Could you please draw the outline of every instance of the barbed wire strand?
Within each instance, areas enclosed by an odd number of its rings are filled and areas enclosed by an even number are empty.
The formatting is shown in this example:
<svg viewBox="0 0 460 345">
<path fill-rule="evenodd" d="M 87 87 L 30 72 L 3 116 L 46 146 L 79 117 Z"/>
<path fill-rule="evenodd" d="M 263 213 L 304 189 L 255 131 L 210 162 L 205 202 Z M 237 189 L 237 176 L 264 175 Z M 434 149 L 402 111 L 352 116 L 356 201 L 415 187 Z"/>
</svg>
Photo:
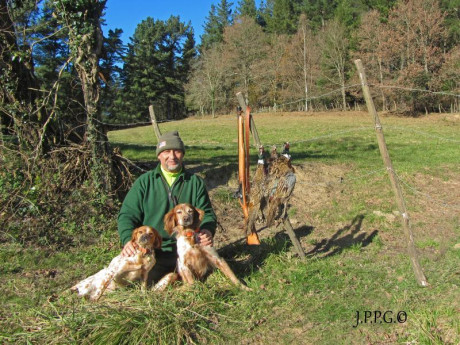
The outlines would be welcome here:
<svg viewBox="0 0 460 345">
<path fill-rule="evenodd" d="M 450 204 L 446 202 L 440 200 L 430 195 L 431 194 L 424 193 L 420 191 L 410 184 L 403 179 L 401 177 L 396 171 L 392 170 L 396 176 L 399 182 L 404 185 L 416 194 L 423 196 L 427 199 L 431 200 L 433 202 L 439 206 L 441 206 L 445 208 L 456 210 L 460 210 L 460 205 Z"/>
<path fill-rule="evenodd" d="M 372 170 L 360 175 L 346 178 L 340 177 L 334 180 L 325 181 L 319 182 L 313 182 L 297 181 L 296 183 L 297 185 L 313 187 L 327 187 L 337 185 L 345 185 L 353 181 L 363 180 L 370 176 L 375 175 L 386 175 L 387 169 L 383 167 L 378 169 Z M 453 205 L 438 199 L 429 194 L 420 191 L 415 187 L 410 184 L 400 177 L 393 169 L 393 171 L 400 182 L 409 189 L 416 194 L 420 195 L 426 199 L 434 203 L 438 206 L 450 210 L 460 210 L 460 205 Z M 232 190 L 230 187 L 220 187 L 223 189 Z M 403 203 L 407 204 L 406 199 Z"/>
<path fill-rule="evenodd" d="M 370 84 L 368 85 L 379 88 L 398 89 L 409 91 L 436 94 L 456 97 L 460 97 L 459 94 L 452 93 L 439 91 L 435 91 L 419 89 L 405 87 L 394 85 L 394 86 L 374 84 Z M 300 103 L 305 103 L 306 101 L 310 101 L 318 99 L 323 98 L 332 94 L 341 92 L 342 88 L 338 88 L 331 91 L 316 96 L 312 96 L 307 98 L 303 98 L 293 101 L 277 104 L 276 108 L 282 107 L 285 105 Z M 114 124 L 101 121 L 95 120 L 104 125 L 115 127 L 133 127 L 137 125 L 142 126 L 151 124 L 151 121 L 134 122 L 130 123 L 122 124 Z M 357 87 L 361 87 L 361 84 L 353 84 L 351 85 L 347 85 L 343 88 L 346 90 Z M 179 120 L 161 120 L 155 122 L 160 123 L 165 123 L 170 122 L 181 121 Z M 257 110 L 252 113 L 257 113 L 264 112 Z"/>
<path fill-rule="evenodd" d="M 456 139 L 444 137 L 426 132 L 410 128 L 405 127 L 401 127 L 392 125 L 385 125 L 384 128 L 397 129 L 403 131 L 410 131 L 415 133 L 424 135 L 424 136 L 433 138 L 441 140 L 450 141 L 459 143 L 460 141 Z"/>
<path fill-rule="evenodd" d="M 97 122 L 103 125 L 113 127 L 129 127 L 142 126 L 151 125 L 152 123 L 151 121 L 137 122 L 129 123 L 125 124 L 111 123 L 104 122 L 97 119 L 93 119 Z M 164 120 L 156 121 L 156 123 L 161 123 L 174 122 L 184 120 L 182 119 L 178 119 L 180 120 L 174 119 L 176 120 L 169 120 L 168 119 Z"/>
<path fill-rule="evenodd" d="M 372 130 L 376 127 L 372 126 L 362 126 L 354 128 L 314 137 L 302 140 L 289 141 L 290 145 L 294 145 L 299 144 L 317 141 L 352 133 L 369 130 Z M 390 129 L 405 131 L 409 131 L 440 140 L 443 140 L 457 143 L 460 141 L 452 138 L 444 137 L 430 133 L 426 132 L 405 127 L 396 126 L 390 125 L 385 125 L 385 128 Z M 222 147 L 236 147 L 238 143 L 218 144 L 199 143 L 201 144 L 187 144 L 186 147 L 215 147 L 213 148 Z M 149 147 L 156 146 L 155 142 L 151 144 L 139 143 L 122 143 L 112 142 L 112 144 L 117 145 L 117 144 L 132 145 L 144 147 Z M 282 143 L 277 143 L 263 144 L 264 147 L 270 148 L 274 146 L 282 146 L 284 142 Z M 255 144 L 251 144 L 252 147 L 257 148 Z"/>
<path fill-rule="evenodd" d="M 417 89 L 399 86 L 384 85 L 374 84 L 367 84 L 370 86 L 378 88 L 397 89 L 399 89 L 407 91 L 419 92 L 426 93 L 444 95 L 458 97 L 460 97 L 460 94 L 450 93 L 451 92 L 435 91 L 421 89 Z"/>
<path fill-rule="evenodd" d="M 316 186 L 326 187 L 334 185 L 339 185 L 346 184 L 348 182 L 359 180 L 363 180 L 368 177 L 374 175 L 381 174 L 385 174 L 387 169 L 385 168 L 381 168 L 379 169 L 373 170 L 357 176 L 349 178 L 343 178 L 322 182 L 309 183 L 309 182 L 298 181 L 297 184 L 301 185 Z M 411 190 L 414 194 L 418 194 L 431 201 L 437 205 L 443 208 L 452 210 L 460 210 L 460 205 L 451 204 L 438 199 L 429 194 L 419 191 L 418 189 L 407 182 L 398 175 L 394 169 L 392 169 L 396 176 L 399 182 Z M 407 204 L 406 199 L 403 203 Z"/>
<path fill-rule="evenodd" d="M 366 177 L 379 174 L 384 174 L 386 170 L 386 169 L 382 168 L 378 168 L 380 169 L 373 170 L 357 176 L 351 177 L 339 177 L 335 180 L 326 181 L 322 182 L 311 182 L 297 181 L 296 184 L 311 186 L 318 186 L 325 187 L 333 185 L 341 185 L 346 183 L 347 182 L 362 180 Z"/>
<path fill-rule="evenodd" d="M 360 127 L 352 129 L 335 132 L 331 134 L 328 134 L 314 137 L 307 139 L 295 141 L 290 141 L 288 142 L 292 145 L 310 142 L 321 140 L 333 137 L 342 135 L 343 134 L 347 134 L 360 131 L 373 129 L 375 127 L 371 126 L 367 126 L 363 127 Z M 281 144 L 264 144 L 264 148 L 265 146 L 270 147 L 283 145 Z"/>
<path fill-rule="evenodd" d="M 294 141 L 290 142 L 291 145 L 308 142 L 311 142 L 345 134 L 367 130 L 375 128 L 371 126 L 366 126 L 364 127 L 360 127 L 352 129 L 335 132 L 331 134 L 323 135 L 303 140 Z M 236 147 L 238 143 L 218 144 L 199 143 L 201 144 L 186 144 L 187 147 L 215 147 L 213 148 L 222 147 Z M 118 144 L 133 145 L 147 147 L 155 146 L 156 144 L 132 143 L 122 143 L 112 142 L 114 145 Z M 263 144 L 264 147 L 268 147 L 279 146 L 285 143 L 278 144 Z M 258 148 L 256 144 L 252 144 L 253 147 Z"/>
<path fill-rule="evenodd" d="M 309 182 L 299 181 L 298 184 L 312 186 L 326 186 L 343 184 L 350 181 L 362 180 L 367 177 L 378 174 L 382 174 L 387 169 L 379 168 L 354 177 L 345 178 L 341 177 L 335 180 L 320 182 Z M 439 200 L 428 194 L 421 192 L 404 180 L 395 172 L 394 172 L 400 182 L 416 194 L 420 195 L 432 201 L 442 207 L 456 210 L 460 209 L 460 205 L 453 205 Z M 359 131 L 373 129 L 373 125 L 336 132 L 307 139 L 290 142 L 292 145 L 320 140 Z M 419 92 L 456 97 L 460 97 L 460 95 L 452 93 L 427 90 L 396 86 L 369 84 L 375 87 L 380 88 L 405 90 L 406 91 Z M 279 104 L 275 105 L 277 109 L 284 106 L 302 102 L 303 103 L 325 97 L 335 93 L 341 92 L 343 88 L 339 88 L 323 94 L 306 98 L 299 99 L 294 101 Z M 404 128 L 389 125 L 385 128 L 397 129 L 406 131 L 410 131 L 430 137 L 446 141 L 459 142 L 459 140 L 443 137 L 422 131 L 408 128 Z M 100 123 L 114 127 L 119 126 L 121 127 L 141 125 L 148 125 L 152 122 L 141 122 L 126 124 L 110 124 L 99 121 Z M 361 86 L 361 84 L 346 85 L 344 89 L 349 89 Z M 132 144 L 138 146 L 151 147 L 156 144 L 139 144 L 134 143 Z M 217 147 L 232 147 L 238 145 L 234 143 L 233 144 L 217 145 Z M 178 120 L 163 120 L 155 122 L 159 123 L 173 122 Z M 216 145 L 209 144 L 200 144 L 200 146 L 209 146 L 216 147 Z M 277 144 L 267 144 L 266 146 L 270 147 Z M 191 147 L 199 145 L 186 145 Z"/>
<path fill-rule="evenodd" d="M 318 99 L 323 98 L 332 94 L 342 92 L 342 88 L 337 88 L 333 90 L 317 96 L 313 96 L 305 98 L 302 98 L 295 101 L 286 102 L 284 103 L 276 104 L 276 108 L 275 106 L 271 107 L 277 109 L 282 107 L 286 105 L 301 103 L 303 103 L 314 100 Z M 353 85 L 348 85 L 343 88 L 344 89 L 346 90 L 357 87 L 357 86 L 361 86 L 361 84 L 351 84 Z M 262 108 L 262 110 L 256 110 L 254 113 L 259 113 L 263 112 L 263 109 L 267 109 L 266 108 Z"/>
</svg>

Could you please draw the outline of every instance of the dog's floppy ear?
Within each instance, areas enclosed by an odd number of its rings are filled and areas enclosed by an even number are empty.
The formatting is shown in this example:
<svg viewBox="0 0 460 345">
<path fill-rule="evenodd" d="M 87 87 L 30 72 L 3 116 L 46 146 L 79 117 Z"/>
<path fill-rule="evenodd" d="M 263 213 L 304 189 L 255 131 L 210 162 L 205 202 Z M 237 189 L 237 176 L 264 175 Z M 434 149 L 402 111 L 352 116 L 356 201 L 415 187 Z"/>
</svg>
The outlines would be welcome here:
<svg viewBox="0 0 460 345">
<path fill-rule="evenodd" d="M 160 235 L 156 229 L 152 229 L 154 230 L 154 240 L 153 247 L 156 248 L 161 248 L 162 244 L 162 239 Z"/>
<path fill-rule="evenodd" d="M 137 241 L 138 233 L 141 227 L 137 227 L 139 228 L 135 228 L 132 233 L 131 237 L 131 241 L 134 243 L 138 242 Z"/>
<path fill-rule="evenodd" d="M 198 228 L 201 223 L 201 222 L 204 217 L 204 211 L 195 207 L 194 208 L 194 215 L 193 213 L 194 221 L 193 226 L 196 228 Z"/>
<path fill-rule="evenodd" d="M 177 224 L 176 219 L 175 208 L 174 208 L 168 212 L 164 217 L 164 228 L 170 236 L 173 232 L 174 227 L 175 228 Z"/>
</svg>

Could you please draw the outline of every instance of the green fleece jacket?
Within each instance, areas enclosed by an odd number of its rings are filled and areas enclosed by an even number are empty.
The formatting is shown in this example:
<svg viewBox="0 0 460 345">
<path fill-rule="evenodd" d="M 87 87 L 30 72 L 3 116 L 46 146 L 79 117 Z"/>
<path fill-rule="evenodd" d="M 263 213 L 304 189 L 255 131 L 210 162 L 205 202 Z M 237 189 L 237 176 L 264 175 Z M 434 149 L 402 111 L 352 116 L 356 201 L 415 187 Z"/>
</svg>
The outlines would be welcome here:
<svg viewBox="0 0 460 345">
<path fill-rule="evenodd" d="M 209 196 L 207 192 L 205 184 L 202 178 L 183 169 L 182 173 L 178 177 L 170 188 L 161 173 L 160 164 L 158 164 L 156 168 L 140 176 L 134 183 L 124 200 L 118 216 L 118 231 L 123 246 L 131 239 L 132 231 L 137 227 L 144 225 L 148 225 L 158 230 L 163 239 L 162 251 L 172 251 L 175 239 L 169 236 L 165 230 L 163 221 L 164 215 L 174 207 L 173 200 L 177 200 L 177 204 L 182 203 L 189 203 L 198 208 L 203 210 L 205 214 L 200 227 L 209 230 L 214 234 L 216 227 L 216 216 L 213 210 Z"/>
</svg>

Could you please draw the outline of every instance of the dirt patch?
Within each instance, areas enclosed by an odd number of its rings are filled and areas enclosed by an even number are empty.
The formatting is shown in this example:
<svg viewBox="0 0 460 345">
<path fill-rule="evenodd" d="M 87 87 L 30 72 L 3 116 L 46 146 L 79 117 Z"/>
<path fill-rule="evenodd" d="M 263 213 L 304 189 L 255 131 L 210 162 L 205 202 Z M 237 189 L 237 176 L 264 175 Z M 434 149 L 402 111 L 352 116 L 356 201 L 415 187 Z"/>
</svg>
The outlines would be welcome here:
<svg viewBox="0 0 460 345">
<path fill-rule="evenodd" d="M 407 201 L 411 207 L 410 212 L 413 230 L 418 237 L 417 238 L 423 248 L 431 247 L 433 254 L 442 254 L 451 243 L 453 239 L 459 240 L 460 202 L 460 183 L 457 172 L 447 172 L 441 177 L 416 173 L 414 176 L 405 178 L 403 184 Z"/>
<path fill-rule="evenodd" d="M 327 256 L 337 254 L 343 250 L 355 246 L 366 247 L 378 236 L 388 251 L 405 252 L 406 244 L 401 224 L 401 218 L 385 172 L 371 177 L 367 187 L 355 186 L 348 176 L 353 176 L 353 168 L 348 165 L 328 165 L 320 163 L 293 165 L 296 170 L 297 183 L 289 205 L 289 218 L 307 256 Z M 458 217 L 460 192 L 458 176 L 452 171 L 441 178 L 419 173 L 404 182 L 403 187 L 415 240 L 419 250 L 430 257 L 436 258 L 441 256 L 452 242 L 458 238 Z M 233 175 L 224 186 L 213 188 L 210 194 L 219 221 L 222 227 L 216 234 L 216 246 L 220 249 L 237 243 L 244 244 L 242 211 L 237 201 L 223 202 L 216 196 L 224 189 L 230 193 L 237 190 L 237 179 Z M 261 240 L 276 236 L 288 239 L 282 226 L 267 228 L 259 222 L 258 229 Z M 383 188 L 384 192 L 380 190 L 373 191 L 372 188 Z M 381 187 L 372 187 L 379 183 Z M 218 181 L 213 180 L 214 187 Z"/>
<path fill-rule="evenodd" d="M 314 226 L 317 232 L 321 226 L 317 220 L 318 214 L 325 209 L 330 209 L 332 200 L 338 200 L 344 197 L 344 177 L 350 169 L 347 165 L 331 166 L 319 163 L 311 163 L 313 164 L 294 165 L 297 180 L 295 189 L 289 205 L 290 220 L 295 230 L 299 233 L 301 240 L 306 246 L 307 242 L 306 236 Z M 242 211 L 237 202 L 227 203 L 219 202 L 216 196 L 219 192 L 218 188 L 209 191 L 217 215 L 222 228 L 216 235 L 216 242 L 218 247 L 222 247 L 239 241 L 243 241 L 243 216 Z M 284 231 L 282 226 L 267 228 L 260 222 L 258 226 L 259 235 L 261 239 L 271 237 L 279 233 Z M 227 186 L 223 187 L 230 191 L 237 191 L 237 180 L 234 178 L 229 180 Z"/>
</svg>

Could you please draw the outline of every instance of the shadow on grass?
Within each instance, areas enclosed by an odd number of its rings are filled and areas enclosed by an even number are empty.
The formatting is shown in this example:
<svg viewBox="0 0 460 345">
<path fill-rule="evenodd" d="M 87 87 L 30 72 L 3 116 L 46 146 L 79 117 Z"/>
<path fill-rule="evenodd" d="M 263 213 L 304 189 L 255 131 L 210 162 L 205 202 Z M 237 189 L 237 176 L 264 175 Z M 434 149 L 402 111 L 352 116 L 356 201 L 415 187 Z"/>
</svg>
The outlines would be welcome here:
<svg viewBox="0 0 460 345">
<path fill-rule="evenodd" d="M 358 215 L 352 220 L 350 224 L 338 229 L 332 237 L 328 239 L 323 239 L 318 243 L 310 251 L 306 253 L 307 256 L 312 257 L 317 256 L 324 257 L 328 257 L 339 254 L 345 249 L 357 246 L 363 248 L 369 245 L 378 234 L 378 230 L 374 230 L 371 234 L 363 233 L 365 232 L 360 233 L 361 228 L 364 217 L 364 215 Z"/>
<path fill-rule="evenodd" d="M 187 170 L 194 174 L 199 173 L 205 180 L 208 192 L 213 189 L 223 185 L 226 186 L 232 177 L 237 173 L 238 169 L 238 163 L 220 163 L 218 164 L 203 164 L 192 167 L 187 167 Z"/>
<path fill-rule="evenodd" d="M 268 256 L 279 254 L 286 250 L 286 242 L 274 238 L 262 241 L 260 245 L 256 246 L 251 246 L 246 244 L 246 239 L 239 240 L 219 249 L 219 254 L 227 261 L 229 265 L 238 277 L 243 278 L 249 276 L 254 272 L 258 271 L 265 261 Z"/>
<path fill-rule="evenodd" d="M 283 228 L 281 228 L 273 237 L 263 240 L 260 246 L 250 246 L 246 244 L 245 239 L 241 239 L 227 245 L 219 250 L 220 255 L 226 259 L 237 275 L 243 278 L 251 274 L 259 269 L 270 255 L 276 255 L 291 249 L 293 245 L 288 235 Z M 337 230 L 331 238 L 322 240 L 306 253 L 307 258 L 311 258 L 315 257 L 324 258 L 340 254 L 345 250 L 356 247 L 363 248 L 369 245 L 378 234 L 378 230 L 374 230 L 369 234 L 361 231 L 364 215 L 358 215 L 347 225 Z M 296 237 L 300 240 L 313 232 L 314 227 L 304 225 L 294 230 Z"/>
<path fill-rule="evenodd" d="M 226 260 L 237 275 L 238 276 L 243 278 L 250 275 L 254 272 L 259 270 L 268 257 L 272 255 L 277 255 L 288 250 L 293 245 L 289 237 L 283 228 L 279 228 L 279 231 L 272 237 L 262 240 L 260 245 L 256 246 L 247 245 L 244 237 L 219 249 L 219 254 Z M 295 230 L 295 235 L 299 238 L 307 236 L 313 231 L 313 227 L 304 225 Z M 260 231 L 264 230 L 264 228 L 257 230 Z"/>
</svg>

